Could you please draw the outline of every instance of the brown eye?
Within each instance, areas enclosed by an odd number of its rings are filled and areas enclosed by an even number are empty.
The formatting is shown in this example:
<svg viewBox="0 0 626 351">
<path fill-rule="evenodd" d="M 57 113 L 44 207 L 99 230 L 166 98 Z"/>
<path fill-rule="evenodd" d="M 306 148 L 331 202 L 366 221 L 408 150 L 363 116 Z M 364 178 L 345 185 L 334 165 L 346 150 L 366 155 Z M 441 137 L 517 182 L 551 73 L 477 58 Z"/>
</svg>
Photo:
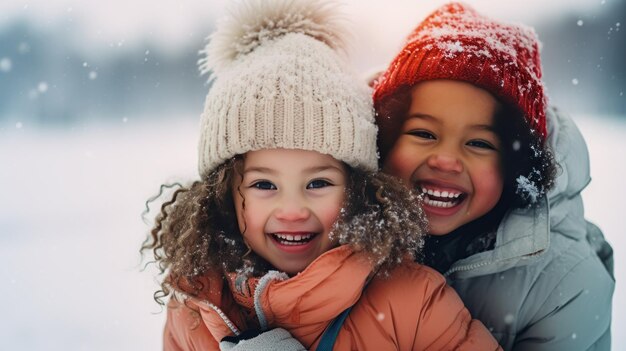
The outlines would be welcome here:
<svg viewBox="0 0 626 351">
<path fill-rule="evenodd" d="M 260 181 L 253 183 L 251 187 L 261 190 L 277 190 L 277 188 L 275 185 L 268 181 Z"/>
<path fill-rule="evenodd" d="M 325 180 L 324 180 L 318 179 L 320 180 L 314 180 L 309 183 L 306 188 L 309 189 L 315 189 L 331 186 L 332 184 Z"/>
<path fill-rule="evenodd" d="M 417 137 L 417 138 L 434 140 L 436 139 L 434 135 L 431 133 L 427 131 L 423 130 L 412 130 L 414 131 L 409 131 L 407 134 Z"/>
<path fill-rule="evenodd" d="M 498 150 L 492 144 L 486 141 L 482 140 L 472 140 L 467 143 L 468 146 L 484 149 L 495 150 Z"/>
</svg>

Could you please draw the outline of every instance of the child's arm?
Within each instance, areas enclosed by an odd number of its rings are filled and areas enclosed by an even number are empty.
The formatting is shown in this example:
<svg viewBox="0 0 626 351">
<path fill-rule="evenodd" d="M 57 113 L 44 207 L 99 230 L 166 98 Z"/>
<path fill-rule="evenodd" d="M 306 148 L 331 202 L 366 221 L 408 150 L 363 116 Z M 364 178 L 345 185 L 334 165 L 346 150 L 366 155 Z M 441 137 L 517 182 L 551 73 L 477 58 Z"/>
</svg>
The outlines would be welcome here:
<svg viewBox="0 0 626 351">
<path fill-rule="evenodd" d="M 480 321 L 473 319 L 456 292 L 447 285 L 442 276 L 435 280 L 430 281 L 431 285 L 425 297 L 424 306 L 421 311 L 415 340 L 421 340 L 418 344 L 414 344 L 413 350 L 457 350 L 461 351 L 480 350 L 502 350 L 494 338 L 487 329 Z"/>
<path fill-rule="evenodd" d="M 371 313 L 378 331 L 382 328 L 399 350 L 478 350 L 485 351 L 502 350 L 495 339 L 481 322 L 473 319 L 456 292 L 446 284 L 445 278 L 433 269 L 414 263 L 397 267 L 389 278 L 373 280 L 366 290 L 366 295 L 360 299 L 362 304 L 372 305 L 368 308 L 358 309 L 348 318 L 366 318 L 360 310 L 366 310 Z M 367 340 L 371 345 L 376 340 Z"/>
<path fill-rule="evenodd" d="M 165 326 L 163 337 L 163 351 L 200 350 L 205 351 L 219 350 L 218 342 L 214 339 L 202 320 L 199 314 L 195 313 L 189 308 L 172 298 L 168 304 L 167 309 L 167 320 Z"/>
<path fill-rule="evenodd" d="M 601 264 L 595 255 L 591 255 L 581 262 L 565 275 L 550 294 L 545 302 L 538 307 L 533 319 L 529 325 L 517 335 L 513 350 L 517 351 L 570 350 L 610 350 L 611 299 L 614 287 L 614 283 L 607 271 L 601 268 Z"/>
</svg>

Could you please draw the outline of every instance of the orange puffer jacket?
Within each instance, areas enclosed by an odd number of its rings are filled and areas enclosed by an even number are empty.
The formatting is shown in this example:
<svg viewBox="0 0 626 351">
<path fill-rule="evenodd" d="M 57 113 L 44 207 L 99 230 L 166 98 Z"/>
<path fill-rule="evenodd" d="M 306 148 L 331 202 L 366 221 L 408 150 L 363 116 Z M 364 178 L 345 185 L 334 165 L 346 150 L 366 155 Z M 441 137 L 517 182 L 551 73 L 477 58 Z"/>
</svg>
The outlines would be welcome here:
<svg viewBox="0 0 626 351">
<path fill-rule="evenodd" d="M 193 298 L 179 294 L 170 300 L 164 335 L 164 350 L 219 350 L 218 342 L 226 336 L 251 328 L 265 329 L 279 327 L 286 329 L 308 349 L 315 350 L 322 334 L 331 321 L 349 306 L 355 304 L 338 335 L 334 350 L 502 350 L 481 322 L 473 320 L 456 293 L 448 286 L 441 275 L 428 267 L 409 262 L 393 270 L 389 277 L 375 276 L 363 291 L 365 283 L 371 271 L 371 264 L 346 246 L 340 246 L 321 255 L 302 272 L 290 278 L 281 273 L 271 272 L 261 278 L 238 281 L 235 275 L 224 277 L 216 275 L 207 277 L 207 286 L 200 298 Z M 179 302 L 184 298 L 188 308 Z"/>
</svg>

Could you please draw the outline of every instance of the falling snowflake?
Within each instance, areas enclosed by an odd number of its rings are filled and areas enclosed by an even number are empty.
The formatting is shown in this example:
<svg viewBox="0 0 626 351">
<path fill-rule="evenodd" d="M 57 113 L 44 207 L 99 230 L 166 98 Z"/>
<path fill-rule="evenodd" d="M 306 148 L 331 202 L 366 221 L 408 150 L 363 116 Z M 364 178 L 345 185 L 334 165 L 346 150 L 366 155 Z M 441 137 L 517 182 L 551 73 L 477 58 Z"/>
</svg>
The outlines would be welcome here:
<svg viewBox="0 0 626 351">
<path fill-rule="evenodd" d="M 18 129 L 20 129 L 24 126 L 23 125 L 21 122 L 17 122 L 15 126 L 17 130 Z"/>
<path fill-rule="evenodd" d="M 96 71 L 93 71 L 89 72 L 89 78 L 90 80 L 94 80 L 96 79 L 98 75 Z"/>
<path fill-rule="evenodd" d="M 504 318 L 504 323 L 508 325 L 512 324 L 514 321 L 514 315 L 511 313 L 507 313 Z"/>
<path fill-rule="evenodd" d="M 20 42 L 20 43 L 18 46 L 18 52 L 21 54 L 25 54 L 29 52 L 30 52 L 30 45 L 26 42 Z"/>
<path fill-rule="evenodd" d="M 579 20 L 578 19 L 577 24 L 580 28 L 581 25 L 582 27 L 584 23 L 583 20 Z"/>
<path fill-rule="evenodd" d="M 9 58 L 5 57 L 0 60 L 0 71 L 5 72 L 9 72 L 12 68 L 12 62 Z"/>
<path fill-rule="evenodd" d="M 37 88 L 39 92 L 43 93 L 47 92 L 48 88 L 48 84 L 45 82 L 41 82 L 38 84 L 38 88 Z"/>
<path fill-rule="evenodd" d="M 579 83 L 578 79 L 577 78 L 573 78 L 575 79 L 572 79 L 572 84 L 574 85 L 578 85 Z"/>
<path fill-rule="evenodd" d="M 518 151 L 520 149 L 521 145 L 520 141 L 516 140 L 515 140 L 512 145 L 512 147 L 514 151 Z"/>
</svg>

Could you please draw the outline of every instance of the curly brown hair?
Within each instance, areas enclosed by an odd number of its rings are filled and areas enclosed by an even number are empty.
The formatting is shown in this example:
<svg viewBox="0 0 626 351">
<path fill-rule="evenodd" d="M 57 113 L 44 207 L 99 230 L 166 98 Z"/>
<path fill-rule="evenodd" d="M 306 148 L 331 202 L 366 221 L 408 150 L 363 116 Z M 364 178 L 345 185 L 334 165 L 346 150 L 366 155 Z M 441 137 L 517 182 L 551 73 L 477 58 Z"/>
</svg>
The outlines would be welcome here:
<svg viewBox="0 0 626 351">
<path fill-rule="evenodd" d="M 195 297 L 205 289 L 207 272 L 237 272 L 259 277 L 272 268 L 265 260 L 253 252 L 247 254 L 248 249 L 239 230 L 232 193 L 232 188 L 236 176 L 241 176 L 242 158 L 239 156 L 227 161 L 202 180 L 196 181 L 175 191 L 169 200 L 164 202 L 155 220 L 155 224 L 139 251 L 151 251 L 161 274 L 167 273 L 167 277 L 154 296 L 156 302 L 163 305 L 162 298 L 170 295 L 172 287 Z M 346 165 L 348 180 L 343 208 L 331 234 L 337 236 L 340 244 L 351 245 L 354 250 L 363 253 L 370 259 L 381 274 L 385 275 L 405 259 L 415 259 L 423 245 L 423 237 L 426 232 L 426 220 L 421 208 L 421 198 L 406 188 L 397 178 L 381 173 L 369 173 Z"/>
</svg>

